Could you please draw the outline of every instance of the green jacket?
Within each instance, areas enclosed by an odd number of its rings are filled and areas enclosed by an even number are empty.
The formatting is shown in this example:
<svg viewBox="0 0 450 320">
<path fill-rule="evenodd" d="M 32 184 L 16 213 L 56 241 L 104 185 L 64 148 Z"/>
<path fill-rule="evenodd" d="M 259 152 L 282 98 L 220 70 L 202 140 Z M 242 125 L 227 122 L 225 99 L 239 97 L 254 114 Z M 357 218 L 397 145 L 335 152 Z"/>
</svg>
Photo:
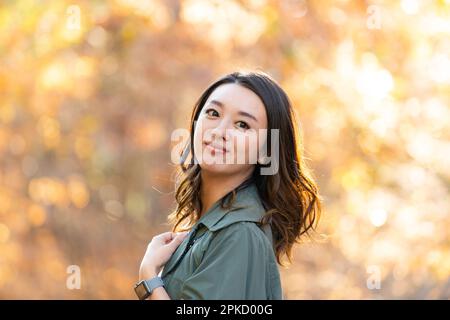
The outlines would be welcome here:
<svg viewBox="0 0 450 320">
<path fill-rule="evenodd" d="M 223 209 L 218 201 L 199 219 L 165 265 L 161 275 L 167 292 L 172 299 L 206 299 L 210 300 L 221 299 L 254 300 L 259 299 L 283 299 L 279 272 L 274 252 L 271 228 L 267 224 L 261 228 L 255 223 L 260 221 L 265 212 L 254 184 L 238 191 L 231 209 Z"/>
</svg>

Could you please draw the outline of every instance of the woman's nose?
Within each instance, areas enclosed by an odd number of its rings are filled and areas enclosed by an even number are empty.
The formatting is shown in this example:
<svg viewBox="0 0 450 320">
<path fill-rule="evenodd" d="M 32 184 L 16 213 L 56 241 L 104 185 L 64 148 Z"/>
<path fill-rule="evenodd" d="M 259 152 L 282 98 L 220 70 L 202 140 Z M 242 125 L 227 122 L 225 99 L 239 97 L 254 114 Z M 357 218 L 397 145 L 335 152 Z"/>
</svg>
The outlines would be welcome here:
<svg viewBox="0 0 450 320">
<path fill-rule="evenodd" d="M 229 133 L 230 128 L 229 127 L 225 121 L 223 121 L 217 126 L 211 130 L 211 135 L 212 139 L 217 139 L 217 140 L 221 139 L 228 140 L 230 136 Z"/>
</svg>

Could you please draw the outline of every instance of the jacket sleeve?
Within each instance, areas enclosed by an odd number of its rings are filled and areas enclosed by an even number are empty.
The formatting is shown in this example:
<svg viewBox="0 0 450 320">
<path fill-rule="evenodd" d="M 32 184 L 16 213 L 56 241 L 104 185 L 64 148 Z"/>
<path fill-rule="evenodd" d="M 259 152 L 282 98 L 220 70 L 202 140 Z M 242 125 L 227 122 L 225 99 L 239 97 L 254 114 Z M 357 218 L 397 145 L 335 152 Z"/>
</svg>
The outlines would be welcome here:
<svg viewBox="0 0 450 320">
<path fill-rule="evenodd" d="M 211 241 L 199 265 L 192 275 L 186 279 L 182 287 L 180 299 L 205 299 L 209 300 L 224 299 L 250 300 L 257 299 L 267 299 L 267 290 L 266 286 L 267 282 L 267 245 L 262 237 L 264 235 L 255 230 L 252 222 L 239 222 L 219 230 Z"/>
</svg>

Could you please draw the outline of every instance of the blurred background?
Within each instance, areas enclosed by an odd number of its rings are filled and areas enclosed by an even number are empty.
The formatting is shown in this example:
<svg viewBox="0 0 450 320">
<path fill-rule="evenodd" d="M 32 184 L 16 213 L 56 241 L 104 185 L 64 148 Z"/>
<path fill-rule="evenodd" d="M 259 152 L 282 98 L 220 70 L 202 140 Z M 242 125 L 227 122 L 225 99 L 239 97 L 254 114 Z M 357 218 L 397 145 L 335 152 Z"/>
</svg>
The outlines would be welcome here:
<svg viewBox="0 0 450 320">
<path fill-rule="evenodd" d="M 298 113 L 304 137 L 305 152 L 324 198 L 324 211 L 319 231 L 327 235 L 326 241 L 295 246 L 293 265 L 280 269 L 285 299 L 448 299 L 450 295 L 450 166 L 450 1 L 403 1 L 199 0 L 173 0 L 55 1 L 5 0 L 0 3 L 0 299 L 135 299 L 133 288 L 146 246 L 154 235 L 171 230 L 166 218 L 174 207 L 174 167 L 170 158 L 172 130 L 187 128 L 191 109 L 203 90 L 221 75 L 237 70 L 261 69 L 273 76 L 288 93 Z M 73 281 L 76 274 L 82 282 Z"/>
</svg>

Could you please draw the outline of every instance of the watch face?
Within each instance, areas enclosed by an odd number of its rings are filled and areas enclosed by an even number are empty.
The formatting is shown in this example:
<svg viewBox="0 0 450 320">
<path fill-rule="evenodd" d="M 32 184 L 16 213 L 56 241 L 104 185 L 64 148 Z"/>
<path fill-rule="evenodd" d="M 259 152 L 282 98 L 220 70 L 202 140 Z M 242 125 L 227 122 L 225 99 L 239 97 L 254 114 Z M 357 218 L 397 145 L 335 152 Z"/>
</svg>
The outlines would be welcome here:
<svg viewBox="0 0 450 320">
<path fill-rule="evenodd" d="M 147 289 L 145 281 L 140 282 L 135 288 L 135 291 L 139 299 L 145 299 L 149 294 L 148 289 Z"/>
</svg>

